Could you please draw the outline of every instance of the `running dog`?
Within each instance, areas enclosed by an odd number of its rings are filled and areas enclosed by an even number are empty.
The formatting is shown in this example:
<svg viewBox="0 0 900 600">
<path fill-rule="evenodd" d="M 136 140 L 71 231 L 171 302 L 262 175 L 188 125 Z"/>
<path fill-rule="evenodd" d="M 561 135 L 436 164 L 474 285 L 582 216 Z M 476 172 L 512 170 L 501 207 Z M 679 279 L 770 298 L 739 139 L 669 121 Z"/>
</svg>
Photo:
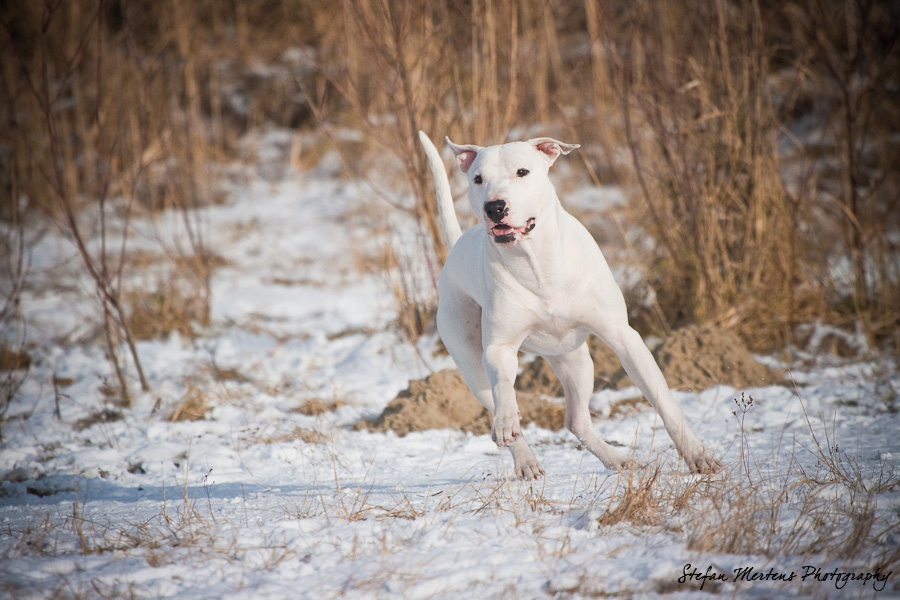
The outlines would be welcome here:
<svg viewBox="0 0 900 600">
<path fill-rule="evenodd" d="M 627 374 L 657 411 L 667 431 L 692 472 L 716 472 L 721 465 L 694 434 L 671 395 L 661 371 L 639 334 L 629 326 L 624 298 L 595 240 L 579 221 L 563 209 L 547 173 L 557 158 L 580 147 L 545 137 L 493 146 L 457 145 L 446 139 L 468 181 L 468 201 L 479 223 L 462 234 L 454 209 L 447 171 L 432 141 L 422 131 L 418 132 L 434 178 L 442 227 L 451 248 L 440 277 L 437 324 L 440 336 L 472 393 L 493 415 L 492 437 L 499 446 L 510 448 L 518 479 L 538 479 L 546 474 L 523 437 L 514 388 L 520 349 L 546 357 L 563 386 L 566 405 L 566 427 L 608 468 L 618 470 L 632 466 L 630 459 L 611 448 L 594 430 L 588 408 L 593 388 L 593 367 L 586 340 L 591 333 L 603 340 L 619 357 Z"/>
</svg>

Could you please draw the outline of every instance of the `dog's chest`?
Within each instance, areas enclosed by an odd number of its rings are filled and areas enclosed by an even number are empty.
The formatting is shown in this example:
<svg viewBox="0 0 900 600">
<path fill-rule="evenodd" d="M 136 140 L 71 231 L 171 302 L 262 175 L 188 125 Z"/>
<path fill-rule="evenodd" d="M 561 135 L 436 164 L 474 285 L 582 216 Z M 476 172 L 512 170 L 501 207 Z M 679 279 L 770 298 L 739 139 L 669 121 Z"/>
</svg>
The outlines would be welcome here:
<svg viewBox="0 0 900 600">
<path fill-rule="evenodd" d="M 523 350 L 544 355 L 553 355 L 571 351 L 579 347 L 586 341 L 588 334 L 587 329 L 574 319 L 568 306 L 564 305 L 557 305 L 551 306 L 545 305 L 535 312 L 535 319 L 522 345 Z"/>
</svg>

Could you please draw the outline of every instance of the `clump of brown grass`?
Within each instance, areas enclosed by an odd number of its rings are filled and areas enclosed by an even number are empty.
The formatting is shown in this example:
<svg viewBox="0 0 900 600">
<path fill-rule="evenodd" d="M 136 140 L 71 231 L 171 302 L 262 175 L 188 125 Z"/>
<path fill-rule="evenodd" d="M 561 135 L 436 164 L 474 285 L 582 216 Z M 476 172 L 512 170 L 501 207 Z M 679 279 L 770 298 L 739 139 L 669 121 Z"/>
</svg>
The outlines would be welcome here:
<svg viewBox="0 0 900 600">
<path fill-rule="evenodd" d="M 31 364 L 31 356 L 23 350 L 10 349 L 0 343 L 0 425 L 3 421 L 3 417 L 25 379 Z"/>
<path fill-rule="evenodd" d="M 329 400 L 325 400 L 317 398 L 311 398 L 304 401 L 296 410 L 300 413 L 307 416 L 319 416 L 326 413 L 334 411 L 343 406 L 347 405 L 346 401 L 338 399 Z"/>
<path fill-rule="evenodd" d="M 606 510 L 598 519 L 599 524 L 605 526 L 623 522 L 641 526 L 657 525 L 660 521 L 662 507 L 658 497 L 654 493 L 654 488 L 659 472 L 658 466 L 651 468 L 647 474 L 642 473 L 636 480 L 633 476 L 626 477 L 622 491 L 615 504 L 610 503 Z"/>
<path fill-rule="evenodd" d="M 91 427 L 100 423 L 109 423 L 118 421 L 123 419 L 124 415 L 121 411 L 115 408 L 106 408 L 76 421 L 73 425 L 74 429 L 80 431 Z"/>
<path fill-rule="evenodd" d="M 163 338 L 173 332 L 177 332 L 186 338 L 192 338 L 195 334 L 195 328 L 207 326 L 209 322 L 209 298 L 203 286 L 198 287 L 191 284 L 196 278 L 186 277 L 184 271 L 177 271 L 176 276 L 160 280 L 154 290 L 135 290 L 126 294 L 125 301 L 129 308 L 127 323 L 135 339 L 143 340 Z"/>
<path fill-rule="evenodd" d="M 26 369 L 30 367 L 31 363 L 31 357 L 26 351 L 11 349 L 4 345 L 0 345 L 0 371 L 10 371 Z"/>
<path fill-rule="evenodd" d="M 308 444 L 325 444 L 329 439 L 322 433 L 313 429 L 296 426 L 290 431 L 286 433 L 265 437 L 258 440 L 262 443 L 267 444 L 290 442 L 298 440 Z"/>
<path fill-rule="evenodd" d="M 203 419 L 210 408 L 207 394 L 197 386 L 191 385 L 179 401 L 172 412 L 165 419 L 170 422 L 185 421 L 195 421 Z"/>
<path fill-rule="evenodd" d="M 605 504 L 604 512 L 596 519 L 600 526 L 612 526 L 623 523 L 641 527 L 667 527 L 681 529 L 679 525 L 673 525 L 669 519 L 674 515 L 690 512 L 697 499 L 708 494 L 709 479 L 673 480 L 666 476 L 663 463 L 658 460 L 651 464 L 633 469 L 621 474 L 613 480 L 613 489 Z"/>
</svg>

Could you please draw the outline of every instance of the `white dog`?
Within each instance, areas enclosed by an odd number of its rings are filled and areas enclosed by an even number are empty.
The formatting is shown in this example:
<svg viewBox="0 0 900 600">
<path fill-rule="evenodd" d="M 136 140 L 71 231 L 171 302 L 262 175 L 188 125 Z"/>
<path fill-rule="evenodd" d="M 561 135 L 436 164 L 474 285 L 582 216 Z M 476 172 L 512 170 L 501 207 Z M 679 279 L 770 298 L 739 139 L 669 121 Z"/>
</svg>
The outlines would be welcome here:
<svg viewBox="0 0 900 600">
<path fill-rule="evenodd" d="M 424 132 L 418 132 L 434 178 L 442 224 L 451 249 L 440 278 L 437 323 L 440 336 L 473 394 L 493 415 L 493 437 L 498 445 L 510 447 L 517 477 L 528 480 L 545 474 L 522 434 L 514 387 L 518 365 L 517 352 L 521 349 L 545 356 L 562 383 L 566 404 L 566 427 L 611 470 L 630 466 L 629 459 L 612 449 L 594 430 L 588 407 L 593 388 L 593 368 L 586 341 L 589 334 L 598 336 L 618 355 L 626 372 L 658 412 L 665 427 L 692 472 L 714 472 L 720 465 L 694 434 L 673 399 L 659 367 L 637 332 L 629 326 L 623 297 L 596 242 L 580 222 L 563 209 L 547 173 L 560 154 L 568 154 L 579 146 L 544 137 L 489 147 L 449 144 L 469 182 L 469 202 L 479 224 L 462 234 L 454 210 L 448 177 L 439 153 Z"/>
</svg>

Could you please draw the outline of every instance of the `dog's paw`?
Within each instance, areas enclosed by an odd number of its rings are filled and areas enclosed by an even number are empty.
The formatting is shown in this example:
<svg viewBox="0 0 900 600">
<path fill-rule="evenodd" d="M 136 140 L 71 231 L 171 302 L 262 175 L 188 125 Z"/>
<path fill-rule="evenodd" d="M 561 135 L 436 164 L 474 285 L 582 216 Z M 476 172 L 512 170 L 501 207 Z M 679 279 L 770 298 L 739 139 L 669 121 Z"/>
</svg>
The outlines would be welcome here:
<svg viewBox="0 0 900 600">
<path fill-rule="evenodd" d="M 701 446 L 692 452 L 683 454 L 684 459 L 691 473 L 702 474 L 718 473 L 722 467 L 722 463 L 708 450 Z"/>
<path fill-rule="evenodd" d="M 520 417 L 517 411 L 499 413 L 495 416 L 492 431 L 492 438 L 499 447 L 509 446 L 515 443 L 522 435 L 520 424 Z"/>
<path fill-rule="evenodd" d="M 515 472 L 517 479 L 527 481 L 540 479 L 545 476 L 545 472 L 536 459 L 531 459 L 533 460 L 524 461 L 515 465 Z"/>
<path fill-rule="evenodd" d="M 605 457 L 600 457 L 603 463 L 608 469 L 621 472 L 627 470 L 635 470 L 643 468 L 645 465 L 636 459 L 628 457 L 617 452 L 610 451 Z"/>
<path fill-rule="evenodd" d="M 634 458 L 622 458 L 619 462 L 619 470 L 640 470 L 645 468 L 646 464 Z"/>
</svg>

